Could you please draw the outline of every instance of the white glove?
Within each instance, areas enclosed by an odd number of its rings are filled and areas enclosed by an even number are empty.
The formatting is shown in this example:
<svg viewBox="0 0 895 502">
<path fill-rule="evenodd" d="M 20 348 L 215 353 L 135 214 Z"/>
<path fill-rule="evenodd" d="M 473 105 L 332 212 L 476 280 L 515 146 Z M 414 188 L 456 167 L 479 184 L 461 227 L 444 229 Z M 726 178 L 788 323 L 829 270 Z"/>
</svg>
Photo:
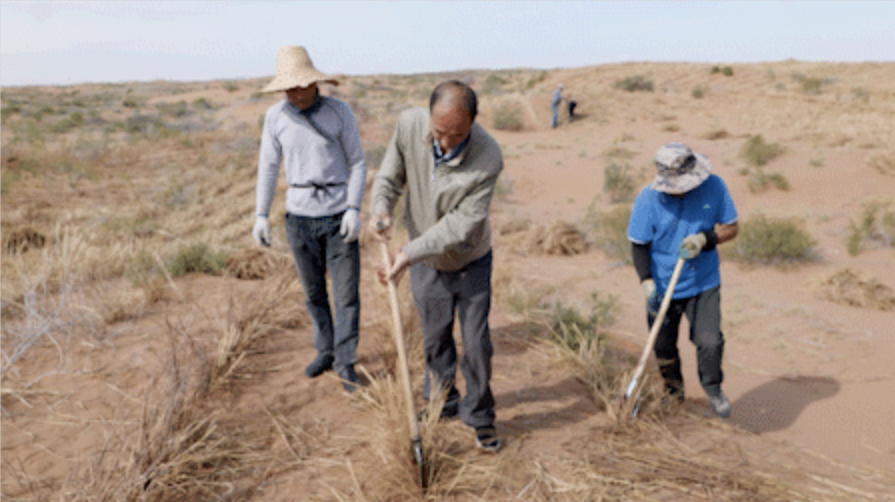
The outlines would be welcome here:
<svg viewBox="0 0 895 502">
<path fill-rule="evenodd" d="M 269 247 L 271 244 L 271 235 L 270 224 L 268 218 L 263 216 L 257 216 L 254 227 L 252 231 L 252 235 L 259 246 Z"/>
<path fill-rule="evenodd" d="M 687 260 L 692 259 L 697 257 L 706 244 L 707 239 L 704 233 L 699 233 L 690 235 L 683 239 L 683 240 L 679 247 L 679 257 Z"/>
<path fill-rule="evenodd" d="M 658 311 L 661 300 L 658 294 L 656 284 L 654 280 L 652 278 L 644 280 L 641 284 L 648 310 L 651 314 L 656 315 Z"/>
<path fill-rule="evenodd" d="M 358 239 L 361 227 L 360 219 L 358 210 L 354 208 L 350 208 L 343 213 L 341 224 L 340 233 L 344 238 L 344 242 L 352 242 Z"/>
</svg>

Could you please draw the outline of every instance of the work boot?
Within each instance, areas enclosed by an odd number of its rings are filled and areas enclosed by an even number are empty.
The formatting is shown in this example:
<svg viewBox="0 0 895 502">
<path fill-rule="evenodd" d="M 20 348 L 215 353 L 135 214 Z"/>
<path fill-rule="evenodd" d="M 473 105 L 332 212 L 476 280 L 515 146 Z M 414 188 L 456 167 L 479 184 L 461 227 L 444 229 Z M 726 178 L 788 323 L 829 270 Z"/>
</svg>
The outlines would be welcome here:
<svg viewBox="0 0 895 502">
<path fill-rule="evenodd" d="M 719 417 L 726 418 L 730 416 L 731 412 L 731 405 L 725 394 L 719 390 L 718 394 L 714 396 L 709 395 L 709 400 L 713 410 Z"/>
<path fill-rule="evenodd" d="M 307 366 L 306 371 L 306 375 L 311 378 L 315 378 L 332 368 L 334 360 L 334 356 L 327 354 L 320 354 L 314 361 Z"/>
<path fill-rule="evenodd" d="M 476 444 L 478 448 L 485 452 L 494 453 L 498 452 L 502 446 L 495 427 L 491 426 L 479 427 L 475 428 L 476 438 Z"/>
<path fill-rule="evenodd" d="M 348 365 L 336 371 L 338 375 L 343 381 L 343 387 L 347 392 L 352 393 L 356 390 L 356 387 L 359 383 L 358 377 L 356 373 L 353 365 Z"/>
</svg>

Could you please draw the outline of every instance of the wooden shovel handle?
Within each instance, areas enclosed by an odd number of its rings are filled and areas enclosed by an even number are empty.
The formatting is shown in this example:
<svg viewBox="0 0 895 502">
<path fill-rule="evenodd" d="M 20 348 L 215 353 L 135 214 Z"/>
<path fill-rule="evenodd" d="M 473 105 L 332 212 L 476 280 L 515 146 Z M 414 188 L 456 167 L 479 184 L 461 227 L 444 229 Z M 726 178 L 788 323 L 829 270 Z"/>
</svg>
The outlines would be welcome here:
<svg viewBox="0 0 895 502">
<path fill-rule="evenodd" d="M 388 289 L 393 321 L 393 334 L 398 354 L 398 368 L 404 389 L 407 406 L 408 419 L 411 426 L 414 441 L 419 441 L 420 437 L 419 425 L 415 415 L 412 388 L 410 380 L 410 374 L 407 359 L 397 286 L 394 280 L 390 279 L 388 283 Z M 386 273 L 392 268 L 392 259 L 387 240 L 382 242 L 382 250 L 383 260 L 386 265 Z"/>
<path fill-rule="evenodd" d="M 635 393 L 638 386 L 639 380 L 643 373 L 659 332 L 672 299 L 674 291 L 686 260 L 679 258 L 677 262 L 668 287 L 663 298 L 659 311 L 654 321 L 648 337 L 647 342 L 633 375 L 630 383 L 625 394 L 625 399 L 630 399 Z"/>
</svg>

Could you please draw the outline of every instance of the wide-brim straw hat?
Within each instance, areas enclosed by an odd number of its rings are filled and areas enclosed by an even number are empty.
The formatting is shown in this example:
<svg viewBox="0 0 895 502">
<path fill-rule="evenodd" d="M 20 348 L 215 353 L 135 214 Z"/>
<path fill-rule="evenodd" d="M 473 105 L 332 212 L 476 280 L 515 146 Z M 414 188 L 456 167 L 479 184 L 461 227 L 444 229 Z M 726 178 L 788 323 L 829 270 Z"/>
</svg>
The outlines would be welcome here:
<svg viewBox="0 0 895 502">
<path fill-rule="evenodd" d="M 692 151 L 687 145 L 680 143 L 671 143 L 661 147 L 656 153 L 655 160 L 658 172 L 652 184 L 652 188 L 660 192 L 677 195 L 691 191 L 700 185 L 710 176 L 712 165 L 705 155 Z"/>
<path fill-rule="evenodd" d="M 326 82 L 335 85 L 340 85 L 336 79 L 317 70 L 314 66 L 305 48 L 300 46 L 287 46 L 280 49 L 277 56 L 277 76 L 260 92 L 270 92 L 283 91 L 299 87 L 307 87 L 316 82 Z"/>
</svg>

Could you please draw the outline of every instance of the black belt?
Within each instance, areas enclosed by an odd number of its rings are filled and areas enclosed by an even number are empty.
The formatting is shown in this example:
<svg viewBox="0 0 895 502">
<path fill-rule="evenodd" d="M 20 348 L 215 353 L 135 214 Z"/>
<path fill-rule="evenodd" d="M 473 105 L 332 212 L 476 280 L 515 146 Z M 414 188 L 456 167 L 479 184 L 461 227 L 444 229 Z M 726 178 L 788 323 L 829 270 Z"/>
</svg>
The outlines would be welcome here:
<svg viewBox="0 0 895 502">
<path fill-rule="evenodd" d="M 312 196 L 314 199 L 319 201 L 319 193 L 322 191 L 326 196 L 330 196 L 329 188 L 332 187 L 347 185 L 345 182 L 333 183 L 312 183 L 306 184 L 291 184 L 290 186 L 293 188 L 301 188 L 299 189 L 313 188 L 314 190 Z"/>
</svg>

